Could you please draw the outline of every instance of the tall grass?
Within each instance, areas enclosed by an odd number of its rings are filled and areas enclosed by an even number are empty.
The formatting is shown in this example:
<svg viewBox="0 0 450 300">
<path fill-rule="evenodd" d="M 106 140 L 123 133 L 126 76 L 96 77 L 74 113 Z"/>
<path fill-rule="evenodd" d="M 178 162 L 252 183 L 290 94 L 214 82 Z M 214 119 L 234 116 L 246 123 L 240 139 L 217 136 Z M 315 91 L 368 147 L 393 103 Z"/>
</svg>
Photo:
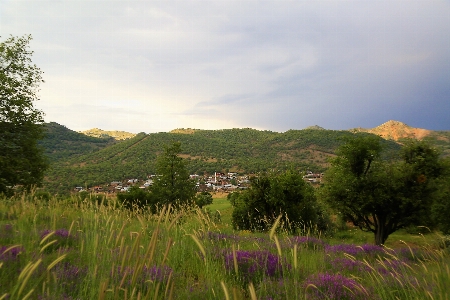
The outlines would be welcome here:
<svg viewBox="0 0 450 300">
<path fill-rule="evenodd" d="M 286 231 L 278 230 L 282 224 L 277 224 L 266 234 L 255 234 L 248 232 L 236 232 L 204 211 L 188 208 L 162 207 L 156 215 L 144 210 L 124 210 L 114 200 L 97 201 L 70 199 L 45 201 L 28 194 L 18 198 L 0 198 L 0 299 L 449 299 L 449 253 L 437 237 L 424 239 L 413 247 L 403 244 L 392 249 L 365 244 L 351 244 L 342 239 L 342 234 L 336 239 L 318 238 L 305 232 L 303 236 L 290 236 Z"/>
</svg>

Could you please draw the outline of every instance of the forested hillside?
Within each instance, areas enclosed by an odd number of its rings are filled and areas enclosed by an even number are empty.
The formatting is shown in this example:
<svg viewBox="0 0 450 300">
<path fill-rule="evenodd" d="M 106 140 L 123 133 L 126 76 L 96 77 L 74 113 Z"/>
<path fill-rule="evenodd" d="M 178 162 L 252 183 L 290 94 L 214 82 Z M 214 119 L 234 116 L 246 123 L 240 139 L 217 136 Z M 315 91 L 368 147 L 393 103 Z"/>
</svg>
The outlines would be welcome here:
<svg viewBox="0 0 450 300">
<path fill-rule="evenodd" d="M 69 129 L 64 126 L 54 122 L 45 123 L 45 135 L 44 139 L 40 140 L 39 144 L 44 147 L 46 157 L 52 162 L 60 160 L 65 160 L 77 156 L 90 153 L 102 149 L 115 143 L 115 139 L 110 137 L 100 138 L 91 137 L 74 131 Z"/>
<path fill-rule="evenodd" d="M 68 191 L 75 186 L 90 186 L 128 178 L 145 178 L 148 174 L 155 174 L 155 159 L 165 146 L 177 142 L 181 142 L 182 150 L 182 157 L 188 160 L 188 168 L 191 173 L 203 174 L 218 171 L 226 172 L 231 171 L 249 174 L 273 169 L 282 170 L 293 168 L 303 171 L 323 172 L 328 166 L 328 157 L 333 156 L 336 148 L 342 143 L 344 138 L 355 134 L 348 131 L 320 130 L 314 129 L 292 130 L 282 133 L 249 129 L 227 129 L 225 130 L 178 130 L 167 133 L 138 134 L 134 137 L 123 141 L 117 142 L 100 150 L 95 151 L 91 149 L 83 155 L 70 158 L 53 163 L 51 168 L 46 177 L 46 187 L 53 191 L 63 192 Z M 398 149 L 399 145 L 392 141 L 384 141 L 387 149 Z"/>
</svg>

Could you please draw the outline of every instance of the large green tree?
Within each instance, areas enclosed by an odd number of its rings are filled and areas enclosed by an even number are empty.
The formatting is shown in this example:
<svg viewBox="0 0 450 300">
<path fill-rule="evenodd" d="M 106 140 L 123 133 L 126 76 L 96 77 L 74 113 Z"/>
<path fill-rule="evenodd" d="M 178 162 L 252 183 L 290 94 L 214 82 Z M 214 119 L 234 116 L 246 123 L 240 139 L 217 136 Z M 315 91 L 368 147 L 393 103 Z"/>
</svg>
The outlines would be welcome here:
<svg viewBox="0 0 450 300">
<path fill-rule="evenodd" d="M 177 142 L 170 146 L 166 146 L 163 153 L 157 158 L 156 169 L 158 175 L 155 180 L 151 189 L 154 199 L 159 204 L 169 204 L 178 205 L 191 204 L 193 201 L 196 193 L 195 182 L 191 180 L 184 159 L 178 155 L 181 153 L 181 143 Z"/>
<path fill-rule="evenodd" d="M 319 213 L 313 187 L 304 181 L 301 175 L 295 171 L 290 170 L 277 174 L 263 174 L 251 180 L 251 188 L 239 193 L 234 193 L 228 198 L 234 207 L 232 216 L 233 228 L 242 230 L 263 231 L 270 229 L 273 223 L 279 215 L 282 215 L 282 220 L 288 230 L 294 232 L 298 229 L 316 225 L 318 221 Z"/>
<path fill-rule="evenodd" d="M 382 149 L 380 145 L 381 138 L 374 136 L 356 136 L 338 149 L 337 156 L 331 163 L 331 167 L 325 174 L 325 183 L 320 192 L 325 201 L 346 219 L 363 230 L 373 232 L 376 245 L 384 244 L 389 235 L 401 228 L 412 225 L 426 225 L 431 224 L 430 211 L 432 206 L 436 180 L 442 172 L 442 166 L 438 151 L 425 142 L 411 141 L 402 148 L 397 159 L 393 161 L 388 161 L 381 159 Z"/>
<path fill-rule="evenodd" d="M 14 186 L 20 185 L 28 189 L 34 185 L 39 185 L 42 181 L 47 164 L 42 153 L 42 149 L 38 146 L 37 142 L 43 135 L 43 112 L 34 107 L 34 102 L 38 100 L 39 85 L 43 82 L 41 70 L 32 63 L 31 57 L 33 52 L 29 50 L 29 44 L 31 40 L 31 35 L 21 37 L 11 37 L 0 43 L 0 193 L 10 194 Z"/>
</svg>

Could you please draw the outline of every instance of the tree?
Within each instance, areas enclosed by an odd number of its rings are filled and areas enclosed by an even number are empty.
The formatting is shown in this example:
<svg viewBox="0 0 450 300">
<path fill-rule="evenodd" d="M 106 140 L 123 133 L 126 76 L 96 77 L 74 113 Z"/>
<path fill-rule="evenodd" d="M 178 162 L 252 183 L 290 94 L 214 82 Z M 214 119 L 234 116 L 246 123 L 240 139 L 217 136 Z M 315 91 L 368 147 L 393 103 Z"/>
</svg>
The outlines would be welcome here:
<svg viewBox="0 0 450 300">
<path fill-rule="evenodd" d="M 203 206 L 208 205 L 213 203 L 213 199 L 212 194 L 206 191 L 204 191 L 200 193 L 195 197 L 195 204 L 201 209 Z"/>
<path fill-rule="evenodd" d="M 191 180 L 184 161 L 179 155 L 181 152 L 181 144 L 177 142 L 172 144 L 172 146 L 166 146 L 164 153 L 157 158 L 156 166 L 157 176 L 151 189 L 154 196 L 155 201 L 160 204 L 171 204 L 176 205 L 187 204 L 191 204 L 196 193 L 195 186 L 195 182 Z"/>
<path fill-rule="evenodd" d="M 33 52 L 29 50 L 30 36 L 23 37 L 11 37 L 0 43 L 0 193 L 10 194 L 14 186 L 21 185 L 28 189 L 35 185 L 39 185 L 42 181 L 47 164 L 42 150 L 37 143 L 43 136 L 43 112 L 33 107 L 35 101 L 39 100 L 37 95 L 40 83 L 44 82 L 42 78 L 42 72 L 36 65 L 32 64 L 31 57 Z"/>
<path fill-rule="evenodd" d="M 432 208 L 432 214 L 433 220 L 437 228 L 441 230 L 443 234 L 448 235 L 450 234 L 450 217 L 449 219 L 450 211 L 450 157 L 444 160 L 443 167 L 444 165 L 442 176 L 438 179 L 437 185 L 434 202 Z"/>
<path fill-rule="evenodd" d="M 365 231 L 374 232 L 375 244 L 379 245 L 384 244 L 389 235 L 401 228 L 411 225 L 425 225 L 430 223 L 430 210 L 433 202 L 434 180 L 441 175 L 441 162 L 439 158 L 439 152 L 424 142 L 411 141 L 400 151 L 398 161 L 385 161 L 381 160 L 382 147 L 380 146 L 381 138 L 374 136 L 356 136 L 338 149 L 336 158 L 332 160 L 331 167 L 325 174 L 325 185 L 320 189 L 320 194 L 326 202 L 346 219 Z"/>
<path fill-rule="evenodd" d="M 234 207 L 232 218 L 233 225 L 235 229 L 241 229 L 259 231 L 264 231 L 270 228 L 279 215 L 282 215 L 282 221 L 293 234 L 298 228 L 313 226 L 317 223 L 318 217 L 317 205 L 313 187 L 304 181 L 301 175 L 297 172 L 291 170 L 278 174 L 264 174 L 251 180 L 251 188 L 239 193 L 234 193 L 228 198 Z"/>
<path fill-rule="evenodd" d="M 136 184 L 127 191 L 118 193 L 117 196 L 118 201 L 123 204 L 124 207 L 128 209 L 133 209 L 137 208 L 141 209 L 146 207 L 152 204 L 152 194 L 145 190 L 140 188 Z M 151 207 L 152 211 L 154 211 L 154 207 Z"/>
</svg>

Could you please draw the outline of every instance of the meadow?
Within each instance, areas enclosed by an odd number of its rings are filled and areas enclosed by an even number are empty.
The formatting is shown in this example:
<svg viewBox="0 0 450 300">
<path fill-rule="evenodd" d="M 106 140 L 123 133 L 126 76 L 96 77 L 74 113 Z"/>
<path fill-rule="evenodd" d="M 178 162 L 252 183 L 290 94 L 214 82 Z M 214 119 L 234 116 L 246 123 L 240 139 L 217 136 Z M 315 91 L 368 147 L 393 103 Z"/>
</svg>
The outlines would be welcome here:
<svg viewBox="0 0 450 300">
<path fill-rule="evenodd" d="M 0 198 L 0 299 L 253 299 L 450 299 L 449 249 L 445 247 L 445 239 L 437 233 L 411 234 L 401 231 L 390 236 L 385 247 L 372 245 L 373 236 L 352 228 L 344 228 L 328 235 L 312 231 L 302 232 L 295 236 L 287 234 L 278 222 L 268 233 L 234 232 L 230 223 L 231 207 L 225 198 L 216 198 L 207 210 L 162 208 L 156 215 L 143 210 L 123 210 L 112 198 L 105 203 L 73 198 L 62 200 L 55 199 L 44 200 L 27 194 L 19 199 Z"/>
</svg>

